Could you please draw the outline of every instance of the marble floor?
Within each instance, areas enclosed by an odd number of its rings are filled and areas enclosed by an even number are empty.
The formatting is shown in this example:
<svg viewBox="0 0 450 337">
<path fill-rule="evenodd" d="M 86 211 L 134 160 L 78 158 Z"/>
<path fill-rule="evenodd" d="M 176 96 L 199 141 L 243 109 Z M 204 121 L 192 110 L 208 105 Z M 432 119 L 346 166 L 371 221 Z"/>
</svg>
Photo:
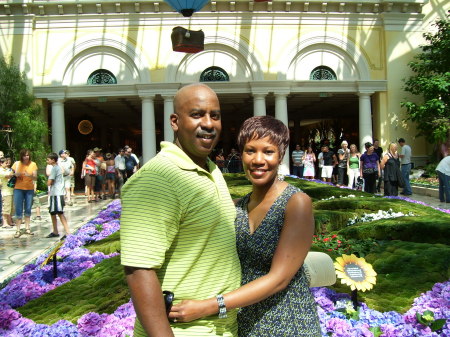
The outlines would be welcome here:
<svg viewBox="0 0 450 337">
<path fill-rule="evenodd" d="M 52 225 L 50 216 L 47 209 L 47 204 L 45 201 L 41 207 L 41 214 L 42 220 L 38 221 L 34 220 L 37 212 L 33 208 L 31 219 L 31 231 L 35 234 L 31 236 L 23 234 L 18 238 L 13 238 L 16 231 L 16 227 L 6 228 L 0 228 L 0 285 L 4 282 L 21 271 L 24 266 L 32 261 L 44 252 L 53 248 L 64 234 L 62 225 L 58 218 L 58 226 L 60 237 L 52 238 L 45 238 L 52 230 Z M 87 203 L 85 196 L 76 196 L 73 206 L 66 206 L 64 212 L 72 232 L 96 216 L 101 209 L 111 202 L 111 200 L 102 200 L 96 203 Z M 21 225 L 23 230 L 25 225 Z"/>
</svg>

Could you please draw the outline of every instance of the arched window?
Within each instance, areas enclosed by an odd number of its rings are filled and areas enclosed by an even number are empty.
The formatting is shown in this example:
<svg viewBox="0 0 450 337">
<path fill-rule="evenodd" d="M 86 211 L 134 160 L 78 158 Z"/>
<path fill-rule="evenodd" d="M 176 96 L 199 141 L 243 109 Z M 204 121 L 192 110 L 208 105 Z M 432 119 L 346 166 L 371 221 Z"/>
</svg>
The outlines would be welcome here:
<svg viewBox="0 0 450 337">
<path fill-rule="evenodd" d="M 213 66 L 206 69 L 201 73 L 200 78 L 200 82 L 225 81 L 229 81 L 229 77 L 225 70 L 219 67 Z"/>
<path fill-rule="evenodd" d="M 113 84 L 117 84 L 117 81 L 115 76 L 109 71 L 105 69 L 99 69 L 95 71 L 89 76 L 87 83 L 89 85 L 94 85 Z"/>
<path fill-rule="evenodd" d="M 321 66 L 314 68 L 310 75 L 310 80 L 335 80 L 337 79 L 336 75 L 332 69 L 328 67 L 324 66 Z"/>
</svg>

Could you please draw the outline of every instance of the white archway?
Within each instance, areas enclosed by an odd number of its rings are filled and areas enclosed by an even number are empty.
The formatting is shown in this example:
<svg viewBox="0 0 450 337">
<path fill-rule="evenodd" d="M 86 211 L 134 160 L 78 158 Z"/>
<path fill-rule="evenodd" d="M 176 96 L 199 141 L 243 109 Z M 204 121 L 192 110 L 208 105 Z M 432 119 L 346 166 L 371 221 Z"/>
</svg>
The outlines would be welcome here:
<svg viewBox="0 0 450 337">
<path fill-rule="evenodd" d="M 101 68 L 111 71 L 116 77 L 119 84 L 151 83 L 151 79 L 147 64 L 142 59 L 141 51 L 133 44 L 129 40 L 121 41 L 121 36 L 112 34 L 105 34 L 100 37 L 97 33 L 95 36 L 90 35 L 80 38 L 75 45 L 68 44 L 65 48 L 55 53 L 55 63 L 45 81 L 53 84 L 76 85 L 81 85 L 85 84 L 89 75 L 94 71 Z"/>
<path fill-rule="evenodd" d="M 205 47 L 204 51 L 194 54 L 187 54 L 175 52 L 171 53 L 166 74 L 166 82 L 198 82 L 200 78 L 200 74 L 208 67 L 215 66 L 222 68 L 228 73 L 231 82 L 236 81 L 242 82 L 245 81 L 258 81 L 263 80 L 263 74 L 259 63 L 252 53 L 249 52 L 248 46 L 241 42 L 237 42 L 231 39 L 223 37 L 205 37 Z"/>
<path fill-rule="evenodd" d="M 278 80 L 308 80 L 313 69 L 320 66 L 326 66 L 332 69 L 336 74 L 338 80 L 352 81 L 353 80 L 370 80 L 370 69 L 367 61 L 363 54 L 355 45 L 352 41 L 348 40 L 345 41 L 340 37 L 329 35 L 325 36 L 315 36 L 305 37 L 288 50 L 284 58 L 280 63 L 280 67 L 278 71 Z"/>
</svg>

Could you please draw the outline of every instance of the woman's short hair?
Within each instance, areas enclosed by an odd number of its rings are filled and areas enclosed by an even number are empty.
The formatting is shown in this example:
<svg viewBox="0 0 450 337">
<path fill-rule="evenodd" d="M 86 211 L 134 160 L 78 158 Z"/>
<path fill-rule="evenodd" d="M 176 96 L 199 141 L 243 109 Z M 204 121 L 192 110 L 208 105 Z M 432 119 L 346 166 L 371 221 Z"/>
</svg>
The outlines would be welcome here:
<svg viewBox="0 0 450 337">
<path fill-rule="evenodd" d="M 268 137 L 273 144 L 277 146 L 280 152 L 280 158 L 283 158 L 290 139 L 288 127 L 281 121 L 271 116 L 254 116 L 244 121 L 244 122 L 240 129 L 237 139 L 239 150 L 242 154 L 245 144 L 251 140 Z"/>
<path fill-rule="evenodd" d="M 28 154 L 29 155 L 29 159 L 30 161 L 32 160 L 30 151 L 27 149 L 21 149 L 19 153 L 19 159 L 22 163 L 24 157 Z"/>
</svg>

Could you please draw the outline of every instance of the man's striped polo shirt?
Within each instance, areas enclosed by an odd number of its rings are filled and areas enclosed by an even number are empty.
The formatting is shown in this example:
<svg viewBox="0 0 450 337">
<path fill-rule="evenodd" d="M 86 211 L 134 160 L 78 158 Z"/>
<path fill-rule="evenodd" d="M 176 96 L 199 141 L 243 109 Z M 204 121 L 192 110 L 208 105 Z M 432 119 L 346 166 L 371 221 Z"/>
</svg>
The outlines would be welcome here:
<svg viewBox="0 0 450 337">
<path fill-rule="evenodd" d="M 211 160 L 207 162 L 210 173 L 196 165 L 177 145 L 162 141 L 160 153 L 147 163 L 127 181 L 123 188 L 121 226 L 121 261 L 124 266 L 151 268 L 156 271 L 163 290 L 169 290 L 175 293 L 175 303 L 185 299 L 207 299 L 222 293 L 226 293 L 239 287 L 241 275 L 239 262 L 236 250 L 234 223 L 236 211 L 221 172 Z M 219 319 L 217 315 L 189 323 L 175 323 L 171 325 L 176 336 L 237 336 L 236 310 L 232 310 L 226 319 Z M 138 321 L 135 327 L 135 336 L 146 336 Z"/>
</svg>

